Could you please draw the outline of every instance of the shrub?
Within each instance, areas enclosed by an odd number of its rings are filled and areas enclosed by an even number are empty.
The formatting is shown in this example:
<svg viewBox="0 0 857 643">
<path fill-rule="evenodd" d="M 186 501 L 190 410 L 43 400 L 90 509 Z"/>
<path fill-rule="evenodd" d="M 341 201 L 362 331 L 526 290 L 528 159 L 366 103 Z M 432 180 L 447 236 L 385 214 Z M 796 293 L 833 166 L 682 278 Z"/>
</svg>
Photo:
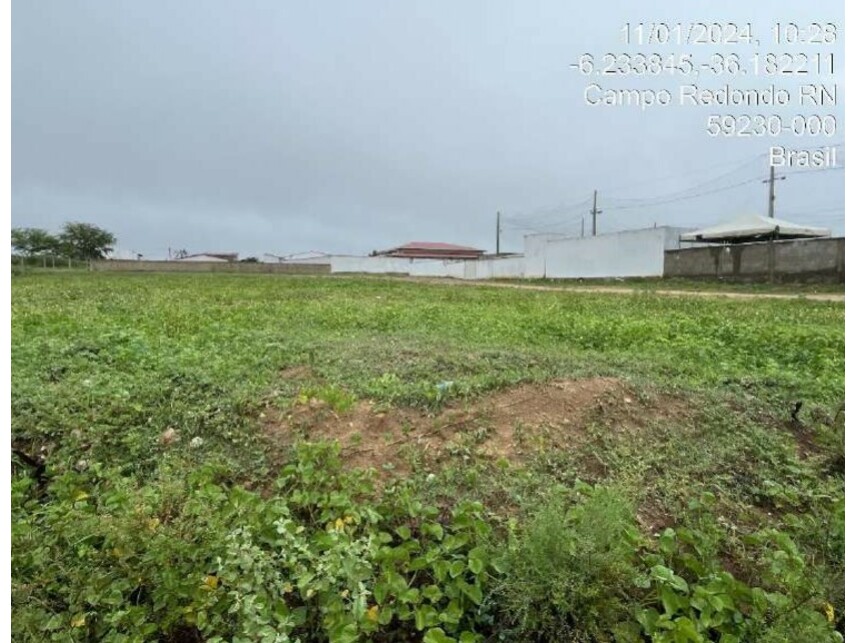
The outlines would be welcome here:
<svg viewBox="0 0 857 643">
<path fill-rule="evenodd" d="M 617 492 L 607 487 L 583 488 L 587 497 L 579 504 L 570 508 L 562 498 L 554 497 L 522 526 L 511 530 L 504 565 L 507 576 L 500 584 L 501 603 L 518 636 L 548 641 L 577 641 L 596 640 L 597 633 L 607 631 L 632 616 L 627 606 L 627 593 L 635 578 L 634 555 L 637 538 L 630 504 Z"/>
<path fill-rule="evenodd" d="M 419 636 L 430 642 L 479 641 L 476 630 L 491 619 L 481 609 L 488 579 L 487 528 L 477 503 L 462 503 L 450 508 L 448 519 L 439 521 L 440 511 L 413 498 L 406 485 L 378 504 L 372 496 L 373 482 L 368 474 L 342 471 L 336 445 L 306 444 L 298 446 L 293 462 L 284 468 L 272 498 L 224 482 L 217 467 L 203 467 L 184 480 L 171 477 L 139 489 L 117 476 L 117 482 L 94 485 L 80 474 L 67 474 L 51 483 L 52 502 L 44 505 L 30 498 L 30 481 L 19 478 L 13 487 L 14 629 L 21 640 L 142 640 L 179 638 L 276 642 L 321 640 L 348 643 L 364 639 L 383 629 L 412 640 Z"/>
</svg>

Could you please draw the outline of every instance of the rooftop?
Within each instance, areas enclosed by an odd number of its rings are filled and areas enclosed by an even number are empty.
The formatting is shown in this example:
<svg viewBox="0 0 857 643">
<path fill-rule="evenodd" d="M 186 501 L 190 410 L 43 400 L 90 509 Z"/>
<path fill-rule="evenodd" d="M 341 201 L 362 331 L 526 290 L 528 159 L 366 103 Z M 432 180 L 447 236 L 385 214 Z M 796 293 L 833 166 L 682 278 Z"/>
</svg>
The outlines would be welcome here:
<svg viewBox="0 0 857 643">
<path fill-rule="evenodd" d="M 443 250 L 456 251 L 479 252 L 483 252 L 476 248 L 454 244 L 439 242 L 412 241 L 396 248 L 397 249 L 422 250 Z"/>
</svg>

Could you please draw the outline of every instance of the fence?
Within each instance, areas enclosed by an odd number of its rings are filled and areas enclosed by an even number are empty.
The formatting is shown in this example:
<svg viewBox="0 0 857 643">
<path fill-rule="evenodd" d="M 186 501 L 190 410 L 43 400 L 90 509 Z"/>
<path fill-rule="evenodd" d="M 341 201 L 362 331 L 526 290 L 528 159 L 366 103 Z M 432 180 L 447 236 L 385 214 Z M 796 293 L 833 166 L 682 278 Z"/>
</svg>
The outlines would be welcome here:
<svg viewBox="0 0 857 643">
<path fill-rule="evenodd" d="M 315 264 L 301 263 L 272 263 L 226 262 L 167 261 L 140 260 L 107 260 L 94 262 L 92 266 L 93 270 L 111 272 L 178 272 L 209 273 L 213 272 L 259 274 L 328 274 L 330 270 L 330 264 L 324 263 Z"/>
<path fill-rule="evenodd" d="M 716 245 L 666 251 L 665 256 L 665 277 L 706 278 L 740 281 L 845 283 L 845 238 L 822 238 L 824 239 L 795 240 L 729 245 Z"/>
<path fill-rule="evenodd" d="M 90 264 L 89 260 L 73 259 L 66 257 L 47 255 L 26 257 L 19 255 L 13 255 L 11 259 L 11 268 L 16 269 L 65 269 L 88 270 Z"/>
<path fill-rule="evenodd" d="M 528 235 L 525 239 L 525 276 L 531 278 L 571 278 L 660 277 L 664 275 L 664 254 L 666 250 L 678 247 L 680 234 L 684 229 L 673 227 L 660 227 L 637 230 L 609 233 L 593 237 L 568 237 L 551 234 Z"/>
<path fill-rule="evenodd" d="M 386 257 L 364 257 L 336 256 L 331 259 L 331 273 L 358 273 L 403 275 L 425 277 L 447 277 L 461 279 L 486 279 L 506 277 L 524 277 L 524 257 L 515 256 L 470 260 L 451 260 Z"/>
</svg>

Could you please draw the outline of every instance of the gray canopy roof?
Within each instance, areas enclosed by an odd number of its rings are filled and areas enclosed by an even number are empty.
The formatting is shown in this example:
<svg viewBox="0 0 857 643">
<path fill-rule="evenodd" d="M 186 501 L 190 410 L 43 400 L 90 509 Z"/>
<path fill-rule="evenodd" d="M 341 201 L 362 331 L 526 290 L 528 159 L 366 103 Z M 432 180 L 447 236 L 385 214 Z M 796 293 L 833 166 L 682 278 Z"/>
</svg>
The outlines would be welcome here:
<svg viewBox="0 0 857 643">
<path fill-rule="evenodd" d="M 680 240 L 684 242 L 734 242 L 764 240 L 771 238 L 787 239 L 792 238 L 806 238 L 827 237 L 831 235 L 830 229 L 814 227 L 758 215 L 748 215 L 717 225 L 685 233 L 680 236 Z"/>
</svg>

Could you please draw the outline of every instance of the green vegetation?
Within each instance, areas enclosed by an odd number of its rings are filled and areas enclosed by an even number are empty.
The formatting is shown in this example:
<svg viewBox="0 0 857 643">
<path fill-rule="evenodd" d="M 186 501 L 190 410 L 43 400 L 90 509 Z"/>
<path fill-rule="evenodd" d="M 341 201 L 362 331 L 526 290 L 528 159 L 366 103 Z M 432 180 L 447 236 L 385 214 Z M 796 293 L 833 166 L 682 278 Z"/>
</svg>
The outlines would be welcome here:
<svg viewBox="0 0 857 643">
<path fill-rule="evenodd" d="M 844 283 L 766 283 L 731 281 L 727 278 L 721 279 L 689 279 L 680 277 L 656 278 L 636 278 L 594 279 L 503 279 L 498 282 L 528 285 L 537 285 L 570 288 L 594 288 L 609 287 L 642 290 L 655 290 L 713 292 L 728 292 L 743 293 L 804 295 L 817 294 L 844 294 Z"/>
<path fill-rule="evenodd" d="M 116 237 L 111 233 L 92 224 L 77 222 L 67 222 L 56 236 L 42 229 L 36 228 L 13 228 L 11 232 L 11 245 L 16 254 L 25 259 L 42 258 L 44 266 L 48 258 L 53 260 L 57 258 L 81 261 L 104 259 L 116 243 Z"/>
<path fill-rule="evenodd" d="M 13 278 L 12 335 L 12 444 L 17 453 L 12 488 L 12 603 L 14 639 L 78 641 L 492 641 L 753 642 L 842 640 L 844 593 L 844 304 L 834 302 L 611 295 L 437 285 L 375 279 L 209 275 L 28 274 Z M 574 448 L 542 443 L 519 453 L 491 457 L 477 449 L 492 427 L 453 426 L 456 439 L 433 461 L 411 426 L 399 470 L 358 468 L 328 436 L 374 400 L 376 413 L 405 408 L 419 419 L 523 384 L 594 377 L 616 378 L 630 394 L 619 413 L 601 398 L 575 427 Z M 310 407 L 328 413 L 327 439 L 313 440 L 311 416 L 284 441 L 272 440 L 265 424 Z"/>
</svg>

